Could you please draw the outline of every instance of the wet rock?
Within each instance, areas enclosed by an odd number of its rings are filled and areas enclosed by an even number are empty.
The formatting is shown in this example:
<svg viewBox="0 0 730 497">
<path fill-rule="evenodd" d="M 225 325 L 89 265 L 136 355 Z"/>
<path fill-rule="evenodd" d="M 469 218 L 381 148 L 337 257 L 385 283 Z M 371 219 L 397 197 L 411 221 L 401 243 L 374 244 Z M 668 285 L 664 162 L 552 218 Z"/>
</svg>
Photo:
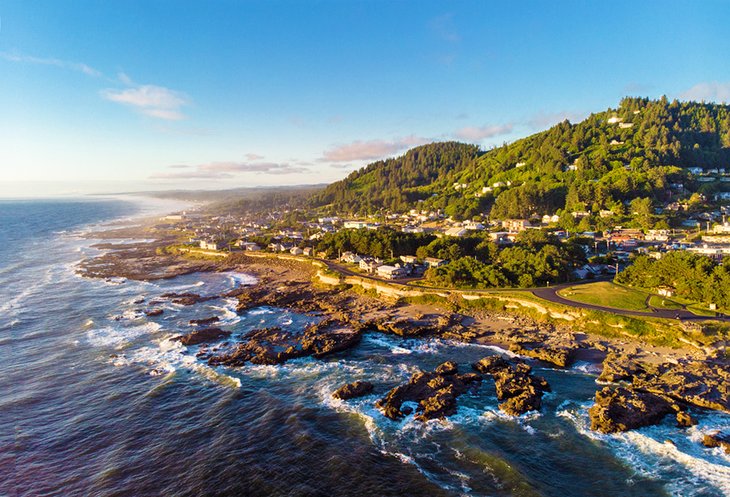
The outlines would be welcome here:
<svg viewBox="0 0 730 497">
<path fill-rule="evenodd" d="M 711 448 L 722 447 L 726 454 L 730 454 L 730 434 L 720 432 L 716 432 L 711 434 L 706 434 L 703 436 L 702 443 L 705 447 Z"/>
<path fill-rule="evenodd" d="M 193 319 L 189 321 L 190 326 L 191 325 L 199 326 L 201 325 L 206 326 L 220 321 L 220 318 L 216 316 L 212 316 L 212 317 L 200 319 Z"/>
<path fill-rule="evenodd" d="M 344 385 L 335 391 L 332 395 L 335 399 L 346 400 L 363 396 L 372 392 L 373 388 L 372 383 L 365 381 L 355 381 L 355 382 Z"/>
<path fill-rule="evenodd" d="M 684 411 L 680 411 L 676 413 L 677 427 L 683 428 L 687 428 L 693 426 L 697 424 L 697 422 L 688 412 Z"/>
<path fill-rule="evenodd" d="M 217 296 L 202 296 L 198 294 L 192 293 L 176 293 L 172 292 L 161 295 L 161 299 L 162 298 L 170 299 L 171 302 L 176 304 L 188 306 L 218 298 Z"/>
<path fill-rule="evenodd" d="M 375 404 L 387 418 L 397 420 L 412 412 L 407 406 L 401 406 L 405 401 L 418 402 L 415 418 L 421 421 L 427 421 L 433 419 L 440 419 L 455 414 L 457 410 L 457 398 L 471 388 L 478 386 L 482 379 L 479 375 L 473 373 L 459 374 L 455 364 L 447 362 L 441 365 L 433 372 L 419 372 L 414 374 L 407 383 L 394 388 L 383 398 Z"/>
<path fill-rule="evenodd" d="M 176 339 L 184 345 L 189 346 L 213 341 L 230 336 L 231 332 L 214 327 L 210 327 L 193 331 Z"/>
<path fill-rule="evenodd" d="M 510 363 L 502 357 L 497 355 L 493 356 L 488 356 L 483 358 L 478 362 L 473 364 L 472 368 L 482 373 L 490 375 L 498 371 L 508 367 Z"/>
<path fill-rule="evenodd" d="M 611 433 L 622 432 L 641 427 L 660 423 L 666 415 L 675 412 L 672 404 L 664 397 L 651 393 L 623 387 L 606 387 L 596 393 L 594 406 L 589 409 L 592 430 L 604 433 Z"/>
<path fill-rule="evenodd" d="M 458 371 L 458 367 L 456 363 L 452 361 L 448 361 L 438 366 L 435 370 L 436 373 L 442 375 L 447 375 L 456 374 Z"/>
<path fill-rule="evenodd" d="M 307 356 L 321 357 L 333 353 L 349 349 L 358 343 L 361 337 L 361 332 L 337 320 L 326 320 L 309 327 L 303 331 L 293 330 L 285 330 L 275 327 L 253 330 L 245 335 L 240 343 L 236 344 L 232 349 L 210 357 L 209 364 L 214 365 L 241 366 L 247 362 L 255 364 L 280 364 L 295 358 Z"/>
<path fill-rule="evenodd" d="M 159 316 L 159 315 L 163 314 L 164 310 L 160 308 L 154 308 L 156 309 L 152 309 L 145 311 L 145 315 L 149 317 Z"/>
<path fill-rule="evenodd" d="M 550 392 L 550 386 L 544 378 L 532 375 L 530 366 L 522 362 L 511 362 L 500 356 L 487 356 L 471 366 L 476 370 L 493 377 L 498 399 L 500 403 L 499 408 L 505 413 L 516 416 L 541 408 L 541 400 L 544 392 Z"/>
</svg>

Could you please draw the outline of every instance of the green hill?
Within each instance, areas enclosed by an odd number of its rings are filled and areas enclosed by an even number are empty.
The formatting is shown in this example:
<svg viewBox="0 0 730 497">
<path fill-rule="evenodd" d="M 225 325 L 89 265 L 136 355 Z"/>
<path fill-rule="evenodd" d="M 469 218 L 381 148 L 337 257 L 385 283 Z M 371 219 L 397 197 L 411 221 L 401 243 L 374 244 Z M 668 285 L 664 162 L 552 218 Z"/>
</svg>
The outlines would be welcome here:
<svg viewBox="0 0 730 497">
<path fill-rule="evenodd" d="M 656 206 L 671 199 L 687 198 L 693 192 L 711 193 L 730 188 L 729 182 L 713 181 L 690 174 L 689 168 L 698 167 L 707 170 L 725 168 L 730 174 L 730 106 L 725 105 L 625 97 L 617 108 L 594 114 L 576 125 L 565 121 L 547 130 L 485 152 L 472 145 L 453 142 L 434 143 L 412 149 L 400 157 L 376 162 L 350 174 L 347 178 L 332 184 L 310 198 L 310 206 L 341 213 L 371 214 L 383 210 L 400 212 L 417 206 L 421 209 L 443 209 L 446 214 L 462 219 L 489 212 L 492 218 L 522 218 L 577 211 L 612 211 L 618 216 L 625 214 L 628 202 L 638 198 L 644 199 L 647 206 Z"/>
</svg>

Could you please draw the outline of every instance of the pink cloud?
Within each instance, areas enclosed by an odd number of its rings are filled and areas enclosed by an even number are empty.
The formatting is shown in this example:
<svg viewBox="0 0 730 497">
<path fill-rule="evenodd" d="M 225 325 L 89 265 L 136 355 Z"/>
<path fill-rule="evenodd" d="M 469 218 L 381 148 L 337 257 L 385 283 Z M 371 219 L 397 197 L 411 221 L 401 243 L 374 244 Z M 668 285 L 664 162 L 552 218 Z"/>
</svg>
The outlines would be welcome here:
<svg viewBox="0 0 730 497">
<path fill-rule="evenodd" d="M 504 125 L 487 125 L 479 127 L 465 127 L 458 130 L 453 134 L 460 139 L 476 142 L 489 138 L 510 133 L 513 128 L 513 124 L 506 124 Z"/>
<path fill-rule="evenodd" d="M 120 90 L 110 89 L 102 90 L 101 94 L 103 98 L 113 102 L 132 107 L 143 114 L 156 118 L 166 120 L 180 120 L 186 118 L 180 109 L 189 103 L 187 97 L 181 93 L 164 87 L 153 85 L 142 85 Z"/>
<path fill-rule="evenodd" d="M 356 141 L 346 144 L 337 145 L 325 151 L 320 161 L 327 162 L 343 162 L 381 159 L 394 154 L 406 148 L 429 142 L 428 139 L 411 135 L 406 137 L 397 139 L 390 141 L 382 140 Z"/>
<path fill-rule="evenodd" d="M 307 168 L 286 163 L 260 162 L 234 162 L 214 162 L 192 166 L 179 165 L 179 164 L 168 166 L 171 169 L 185 169 L 187 170 L 164 173 L 156 173 L 150 176 L 151 179 L 219 179 L 232 178 L 239 174 L 252 173 L 276 175 L 283 175 L 308 172 Z"/>
</svg>

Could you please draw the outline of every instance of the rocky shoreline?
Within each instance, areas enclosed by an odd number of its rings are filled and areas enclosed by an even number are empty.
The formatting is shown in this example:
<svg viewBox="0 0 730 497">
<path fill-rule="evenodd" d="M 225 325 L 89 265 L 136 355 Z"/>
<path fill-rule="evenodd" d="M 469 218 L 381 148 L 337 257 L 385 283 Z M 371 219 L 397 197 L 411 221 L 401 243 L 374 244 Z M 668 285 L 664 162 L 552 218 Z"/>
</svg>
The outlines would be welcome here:
<svg viewBox="0 0 730 497">
<path fill-rule="evenodd" d="M 177 339 L 185 345 L 200 345 L 197 356 L 212 366 L 239 366 L 245 364 L 278 364 L 307 355 L 317 358 L 355 347 L 366 330 L 406 337 L 437 338 L 496 345 L 523 358 L 557 368 L 568 368 L 577 360 L 603 365 L 598 382 L 594 405 L 589 411 L 592 429 L 606 433 L 624 431 L 662 422 L 667 415 L 674 415 L 680 428 L 693 425 L 692 410 L 708 409 L 730 412 L 730 366 L 725 359 L 699 357 L 696 350 L 664 350 L 639 343 L 588 335 L 577 330 L 538 323 L 522 316 L 481 311 L 467 316 L 432 306 L 394 303 L 343 287 L 324 287 L 313 283 L 314 268 L 297 261 L 233 255 L 221 261 L 195 260 L 160 252 L 166 241 L 103 245 L 104 254 L 81 262 L 78 271 L 85 277 L 152 280 L 200 271 L 240 271 L 258 277 L 257 285 L 240 288 L 221 296 L 236 299 L 238 313 L 260 306 L 282 307 L 320 319 L 298 333 L 275 328 L 257 329 L 233 340 L 229 332 L 217 327 L 214 316 L 191 320 L 191 330 Z M 545 379 L 533 375 L 531 366 L 524 360 L 508 361 L 498 356 L 488 356 L 473 365 L 474 373 L 459 373 L 457 364 L 444 363 L 434 371 L 415 373 L 407 383 L 391 389 L 376 404 L 387 418 L 400 419 L 411 412 L 408 402 L 416 403 L 416 418 L 425 421 L 447 417 L 458 411 L 458 397 L 488 379 L 493 379 L 502 412 L 516 416 L 541 409 L 542 394 L 551 390 Z M 343 401 L 372 393 L 374 386 L 366 382 L 357 382 L 340 387 L 333 395 Z M 159 298 L 187 306 L 216 297 L 188 293 L 163 295 Z M 728 449 L 728 434 L 718 433 L 705 441 Z M 147 315 L 156 315 L 160 301 L 141 302 Z M 226 340 L 212 348 L 207 343 Z"/>
</svg>

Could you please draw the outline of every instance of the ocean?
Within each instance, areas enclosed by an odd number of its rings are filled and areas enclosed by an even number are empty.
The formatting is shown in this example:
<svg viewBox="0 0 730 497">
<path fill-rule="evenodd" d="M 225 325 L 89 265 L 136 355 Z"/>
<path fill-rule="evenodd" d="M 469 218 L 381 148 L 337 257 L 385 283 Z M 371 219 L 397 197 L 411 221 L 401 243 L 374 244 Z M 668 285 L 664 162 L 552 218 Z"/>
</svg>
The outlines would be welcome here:
<svg viewBox="0 0 730 497">
<path fill-rule="evenodd" d="M 414 340 L 368 332 L 356 348 L 321 359 L 299 359 L 280 366 L 212 368 L 195 358 L 196 347 L 187 348 L 169 339 L 190 329 L 189 319 L 218 316 L 234 336 L 264 326 L 303 327 L 315 318 L 276 308 L 258 307 L 238 316 L 234 300 L 217 299 L 186 307 L 165 302 L 162 316 L 146 317 L 143 303 L 169 291 L 217 295 L 238 286 L 257 284 L 252 276 L 242 273 L 193 274 L 157 282 L 82 279 L 74 270 L 80 259 L 102 252 L 91 247 L 96 241 L 85 236 L 112 221 L 131 223 L 135 217 L 172 211 L 180 206 L 163 201 L 95 200 L 0 201 L 0 427 L 0 495 L 17 496 L 332 496 L 446 495 L 521 496 L 730 496 L 730 458 L 719 449 L 705 449 L 699 442 L 704 432 L 730 428 L 730 415 L 695 410 L 699 425 L 682 431 L 668 418 L 664 424 L 618 435 L 602 435 L 590 432 L 587 411 L 597 388 L 595 368 L 583 363 L 566 370 L 535 367 L 536 373 L 546 377 L 554 391 L 545 396 L 542 411 L 513 419 L 500 413 L 493 385 L 486 381 L 477 393 L 460 396 L 458 413 L 444 422 L 390 421 L 373 407 L 376 399 L 420 369 L 428 371 L 447 359 L 457 362 L 463 371 L 482 356 L 504 353 L 489 347 L 436 340 Z M 350 401 L 335 401 L 330 394 L 342 384 L 359 379 L 375 383 L 374 394 Z"/>
</svg>

